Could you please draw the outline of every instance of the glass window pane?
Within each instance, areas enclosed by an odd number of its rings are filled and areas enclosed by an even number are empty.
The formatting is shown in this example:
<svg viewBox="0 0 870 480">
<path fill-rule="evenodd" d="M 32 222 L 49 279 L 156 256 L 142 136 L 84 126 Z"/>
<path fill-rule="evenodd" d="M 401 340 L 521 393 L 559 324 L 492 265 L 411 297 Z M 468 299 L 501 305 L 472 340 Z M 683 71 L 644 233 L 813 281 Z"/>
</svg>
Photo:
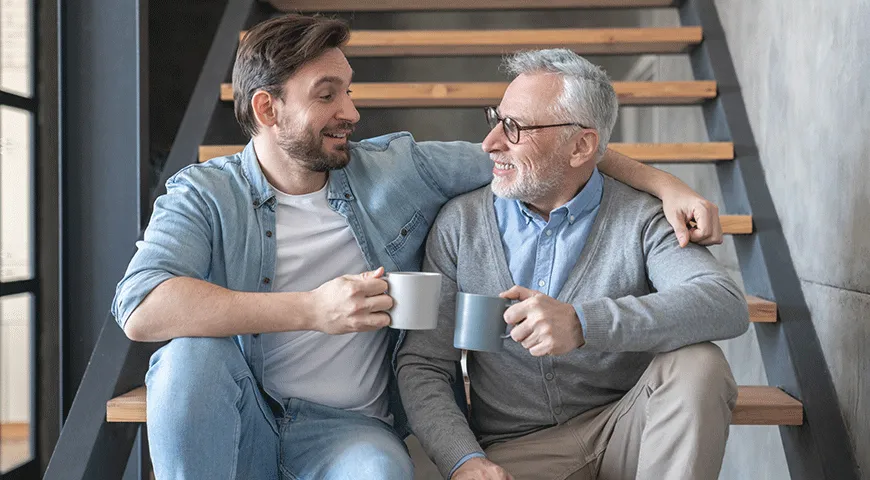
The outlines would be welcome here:
<svg viewBox="0 0 870 480">
<path fill-rule="evenodd" d="M 3 320 L 0 324 L 0 443 L 0 473 L 4 473 L 33 458 L 30 439 L 31 421 L 33 417 L 31 397 L 32 368 L 31 335 L 31 319 L 33 312 L 33 296 L 29 293 L 0 297 L 0 316 Z"/>
<path fill-rule="evenodd" d="M 28 97 L 32 95 L 32 48 L 31 36 L 32 0 L 0 0 L 0 89 Z"/>
<path fill-rule="evenodd" d="M 32 257 L 32 221 L 33 211 L 32 188 L 32 146 L 31 113 L 10 107 L 0 106 L 0 256 L 0 281 L 5 282 L 31 278 L 33 274 Z"/>
</svg>

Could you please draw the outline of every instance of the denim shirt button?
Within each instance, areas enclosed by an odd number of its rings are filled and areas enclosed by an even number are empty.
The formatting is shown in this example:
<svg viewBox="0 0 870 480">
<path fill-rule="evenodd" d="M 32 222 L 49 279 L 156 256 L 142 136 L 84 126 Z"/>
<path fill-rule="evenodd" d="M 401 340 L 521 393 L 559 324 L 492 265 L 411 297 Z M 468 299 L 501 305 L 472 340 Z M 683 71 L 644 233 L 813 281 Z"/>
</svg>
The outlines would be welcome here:
<svg viewBox="0 0 870 480">
<path fill-rule="evenodd" d="M 400 231 L 401 236 L 407 236 L 408 232 L 408 230 L 404 228 Z"/>
<path fill-rule="evenodd" d="M 553 409 L 554 414 L 559 415 L 562 413 L 562 409 L 559 407 L 557 407 Z"/>
<path fill-rule="evenodd" d="M 273 236 L 273 232 L 271 230 L 267 230 L 266 232 L 266 236 L 270 238 Z"/>
<path fill-rule="evenodd" d="M 264 285 L 265 284 L 269 284 L 271 280 L 270 279 L 269 277 L 265 277 L 263 280 Z"/>
<path fill-rule="evenodd" d="M 351 199 L 351 194 L 347 193 L 344 195 L 346 199 Z"/>
<path fill-rule="evenodd" d="M 549 373 L 549 372 L 545 374 L 546 381 L 547 380 L 553 380 L 554 378 L 554 377 L 553 373 Z"/>
<path fill-rule="evenodd" d="M 253 206 L 256 207 L 258 207 L 260 203 L 258 200 L 254 200 L 253 202 Z"/>
</svg>

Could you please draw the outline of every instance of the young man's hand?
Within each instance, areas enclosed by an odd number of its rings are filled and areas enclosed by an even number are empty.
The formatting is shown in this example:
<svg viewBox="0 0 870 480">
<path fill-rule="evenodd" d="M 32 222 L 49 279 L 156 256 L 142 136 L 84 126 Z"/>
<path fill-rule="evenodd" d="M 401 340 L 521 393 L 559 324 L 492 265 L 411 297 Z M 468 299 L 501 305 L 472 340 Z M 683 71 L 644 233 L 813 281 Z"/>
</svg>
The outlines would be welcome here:
<svg viewBox="0 0 870 480">
<path fill-rule="evenodd" d="M 512 476 L 500 466 L 482 457 L 470 458 L 465 462 L 455 471 L 449 480 L 513 480 Z"/>
<path fill-rule="evenodd" d="M 389 284 L 381 278 L 385 270 L 381 267 L 376 270 L 356 275 L 346 275 L 330 280 L 311 292 L 311 309 L 315 319 L 311 329 L 330 334 L 340 334 L 375 330 L 388 326 L 391 320 L 385 311 L 393 306 L 393 299 L 386 293 Z"/>
<path fill-rule="evenodd" d="M 559 301 L 542 293 L 519 286 L 515 286 L 499 295 L 504 298 L 521 301 L 508 308 L 504 315 L 505 322 L 513 326 L 510 335 L 534 356 L 555 355 L 565 354 L 585 344 L 581 323 L 573 306 Z"/>
<path fill-rule="evenodd" d="M 681 247 L 685 247 L 690 241 L 700 245 L 708 245 L 721 244 L 723 240 L 723 234 L 719 216 L 719 209 L 715 204 L 703 198 L 687 186 L 683 185 L 684 189 L 675 187 L 662 195 L 663 208 L 667 221 L 673 228 Z M 691 222 L 695 224 L 692 229 L 687 225 Z"/>
</svg>

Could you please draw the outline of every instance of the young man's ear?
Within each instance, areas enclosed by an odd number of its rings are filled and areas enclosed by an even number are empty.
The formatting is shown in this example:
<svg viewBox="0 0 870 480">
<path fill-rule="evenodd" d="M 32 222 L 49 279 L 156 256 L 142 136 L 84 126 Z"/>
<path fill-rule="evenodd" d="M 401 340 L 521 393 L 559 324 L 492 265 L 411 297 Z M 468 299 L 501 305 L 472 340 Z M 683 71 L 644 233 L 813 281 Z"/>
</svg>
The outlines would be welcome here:
<svg viewBox="0 0 870 480">
<path fill-rule="evenodd" d="M 598 131 L 591 129 L 584 129 L 575 136 L 575 140 L 570 162 L 572 167 L 577 168 L 590 160 L 595 158 L 597 153 L 599 142 Z"/>
<path fill-rule="evenodd" d="M 267 92 L 262 90 L 258 90 L 254 94 L 251 100 L 251 105 L 255 118 L 260 125 L 266 127 L 271 127 L 277 125 L 277 113 L 272 95 Z"/>
</svg>

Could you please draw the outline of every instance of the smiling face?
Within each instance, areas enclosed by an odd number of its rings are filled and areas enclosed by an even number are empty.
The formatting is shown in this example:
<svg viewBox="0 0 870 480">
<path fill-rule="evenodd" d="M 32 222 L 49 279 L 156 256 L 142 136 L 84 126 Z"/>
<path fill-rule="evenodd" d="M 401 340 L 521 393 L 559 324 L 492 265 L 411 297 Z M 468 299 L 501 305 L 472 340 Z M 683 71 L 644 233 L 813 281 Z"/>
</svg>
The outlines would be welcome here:
<svg viewBox="0 0 870 480">
<path fill-rule="evenodd" d="M 572 142 L 566 141 L 565 134 L 564 127 L 521 131 L 518 144 L 512 144 L 504 134 L 502 124 L 498 123 L 483 141 L 482 147 L 494 162 L 492 190 L 499 197 L 515 199 L 531 204 L 544 203 L 562 191 L 569 173 Z M 562 90 L 562 79 L 558 74 L 521 74 L 508 86 L 498 110 L 500 117 L 511 117 L 521 126 L 554 124 L 564 122 L 563 118 L 557 118 L 554 112 L 542 106 L 555 105 Z"/>
<path fill-rule="evenodd" d="M 275 136 L 278 146 L 289 156 L 311 171 L 323 172 L 344 167 L 349 162 L 348 139 L 360 117 L 350 97 L 349 87 L 353 72 L 343 53 L 336 47 L 301 66 L 285 83 L 283 89 L 283 98 L 276 100 L 274 104 L 276 117 Z"/>
</svg>

